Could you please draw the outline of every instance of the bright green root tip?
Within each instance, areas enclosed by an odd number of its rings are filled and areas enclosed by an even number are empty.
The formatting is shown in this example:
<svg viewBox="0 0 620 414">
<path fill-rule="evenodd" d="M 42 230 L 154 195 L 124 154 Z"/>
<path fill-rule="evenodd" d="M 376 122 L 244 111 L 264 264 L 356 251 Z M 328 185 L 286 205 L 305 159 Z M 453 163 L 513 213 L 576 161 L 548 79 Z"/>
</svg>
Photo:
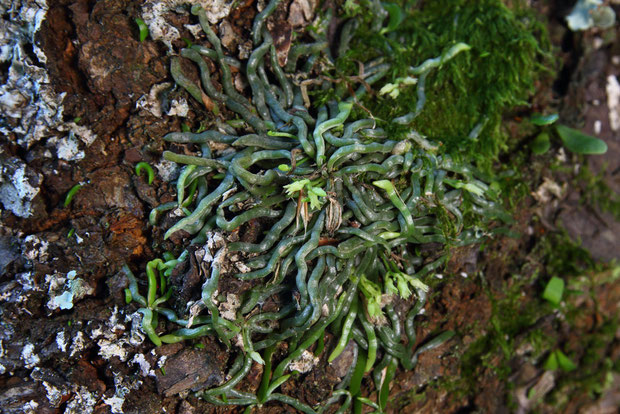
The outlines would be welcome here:
<svg viewBox="0 0 620 414">
<path fill-rule="evenodd" d="M 143 170 L 147 172 L 148 178 L 148 184 L 151 185 L 154 179 L 155 174 L 152 168 L 148 163 L 144 162 L 140 162 L 135 166 L 135 171 L 138 176 L 140 176 Z"/>
<path fill-rule="evenodd" d="M 68 207 L 72 201 L 72 200 L 75 195 L 80 189 L 82 186 L 81 184 L 77 184 L 70 189 L 66 196 L 64 203 L 64 207 Z"/>
</svg>

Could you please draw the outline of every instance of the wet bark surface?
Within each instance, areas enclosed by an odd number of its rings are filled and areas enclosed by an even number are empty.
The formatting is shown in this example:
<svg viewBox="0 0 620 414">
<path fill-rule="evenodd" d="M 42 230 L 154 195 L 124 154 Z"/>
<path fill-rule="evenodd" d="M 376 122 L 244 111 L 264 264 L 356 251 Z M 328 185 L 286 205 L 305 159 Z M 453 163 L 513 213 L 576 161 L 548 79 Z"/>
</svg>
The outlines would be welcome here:
<svg viewBox="0 0 620 414">
<path fill-rule="evenodd" d="M 165 145 L 160 137 L 186 123 L 193 129 L 212 116 L 172 85 L 166 45 L 148 39 L 140 43 L 134 19 L 140 15 L 140 1 L 52 1 L 35 40 L 47 57 L 46 68 L 56 94 L 64 93 L 62 120 L 86 127 L 97 137 L 89 144 L 78 142 L 84 158 L 75 160 L 58 158 L 54 141 L 45 138 L 24 149 L 11 134 L 1 136 L 3 165 L 26 165 L 32 184 L 40 187 L 28 218 L 19 217 L 5 207 L 0 217 L 0 366 L 0 411 L 10 413 L 96 412 L 157 413 L 241 412 L 239 408 L 216 408 L 194 397 L 190 391 L 219 384 L 232 361 L 226 347 L 210 336 L 199 339 L 192 348 L 182 343 L 155 348 L 142 332 L 135 305 L 126 305 L 123 290 L 128 285 L 120 266 L 127 263 L 139 273 L 147 261 L 166 250 L 175 251 L 184 241 L 178 237 L 163 243 L 163 234 L 174 218 L 165 218 L 155 228 L 147 223 L 150 209 L 175 198 L 167 180 L 173 166 L 159 160 Z M 390 412 L 512 412 L 515 400 L 519 411 L 533 408 L 523 390 L 548 380 L 544 371 L 517 353 L 511 361 L 511 381 L 501 381 L 493 367 L 499 361 L 481 361 L 476 392 L 463 399 L 432 383 L 438 378 L 460 378 L 462 351 L 489 333 L 495 298 L 503 298 L 515 272 L 536 270 L 536 240 L 562 227 L 597 259 L 608 261 L 619 257 L 620 225 L 611 213 L 583 200 L 585 187 L 566 182 L 575 174 L 552 171 L 546 166 L 547 158 L 526 164 L 535 186 L 517 211 L 516 238 L 499 238 L 483 247 L 475 246 L 456 250 L 425 311 L 417 337 L 421 344 L 441 330 L 453 329 L 459 334 L 447 344 L 422 355 L 414 372 L 398 371 L 391 393 Z M 561 7 L 539 6 L 541 14 L 549 17 L 549 30 L 558 51 L 560 71 L 555 83 L 541 84 L 534 105 L 539 112 L 559 110 L 564 122 L 604 139 L 610 148 L 605 156 L 586 158 L 589 169 L 598 173 L 612 192 L 620 193 L 620 130 L 611 127 L 606 86 L 620 66 L 619 31 L 570 33 L 561 18 L 569 11 Z M 612 283 L 596 288 L 594 301 L 584 294 L 578 328 L 565 328 L 558 336 L 579 354 L 579 335 L 595 331 L 601 318 L 618 314 L 620 287 Z M 339 364 L 347 366 L 346 351 L 336 364 L 328 365 L 325 353 L 315 369 L 283 385 L 282 392 L 314 405 L 325 399 L 342 375 Z M 240 3 L 217 27 L 226 49 L 243 57 L 256 7 L 251 0 Z M 163 82 L 168 102 L 185 99 L 190 108 L 185 118 L 154 113 L 136 103 Z M 614 376 L 615 386 L 592 401 L 587 395 L 569 395 L 568 411 L 609 412 L 606 407 L 617 407 L 620 381 Z M 292 31 L 306 26 L 316 4 L 295 0 L 281 17 L 289 20 L 281 32 L 283 54 L 288 48 Z M 156 166 L 156 179 L 150 186 L 132 170 L 140 160 Z M 187 15 L 170 12 L 167 16 L 183 37 L 191 37 L 186 25 L 195 23 Z M 239 387 L 255 392 L 263 369 L 256 363 Z M 200 283 L 198 273 L 184 273 L 183 289 L 191 290 Z M 526 286 L 519 307 L 525 309 L 540 287 Z M 558 184 L 560 191 L 539 197 L 546 179 Z M 600 358 L 619 358 L 618 333 L 614 344 Z M 262 406 L 257 412 L 292 412 L 292 407 Z M 61 299 L 69 284 L 74 295 L 70 309 Z M 64 207 L 66 193 L 79 182 L 83 186 Z M 542 319 L 537 327 L 557 331 L 550 319 Z M 366 378 L 362 385 L 368 395 L 372 382 Z M 230 290 L 248 288 L 232 283 Z M 541 406 L 542 411 L 553 412 L 553 407 Z M 185 46 L 181 39 L 172 48 Z M 327 347 L 335 340 L 327 337 Z M 13 173 L 4 171 L 5 180 Z"/>
</svg>

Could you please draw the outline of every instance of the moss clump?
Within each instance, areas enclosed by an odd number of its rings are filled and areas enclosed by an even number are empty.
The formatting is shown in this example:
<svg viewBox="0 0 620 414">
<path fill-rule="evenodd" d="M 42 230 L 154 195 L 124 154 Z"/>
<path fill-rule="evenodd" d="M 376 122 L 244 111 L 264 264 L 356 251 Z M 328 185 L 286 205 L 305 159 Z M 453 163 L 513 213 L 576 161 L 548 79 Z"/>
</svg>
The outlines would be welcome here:
<svg viewBox="0 0 620 414">
<path fill-rule="evenodd" d="M 393 79 L 406 76 L 410 67 L 419 65 L 427 59 L 437 56 L 459 42 L 469 45 L 471 49 L 442 64 L 439 70 L 432 71 L 426 80 L 426 106 L 410 125 L 419 132 L 443 144 L 447 151 L 464 153 L 473 158 L 482 166 L 488 166 L 505 145 L 506 135 L 501 129 L 502 114 L 518 105 L 524 105 L 535 90 L 536 80 L 548 70 L 551 58 L 548 52 L 550 48 L 544 27 L 533 15 L 532 11 L 518 7 L 511 9 L 498 0 L 469 1 L 439 0 L 424 3 L 418 7 L 408 2 L 399 2 L 406 16 L 395 30 L 389 33 L 378 34 L 366 29 L 372 22 L 372 16 L 366 16 L 365 25 L 361 25 L 351 51 L 339 63 L 341 69 L 356 71 L 355 61 L 372 54 L 385 56 L 391 62 Z M 396 99 L 386 96 L 366 100 L 367 108 L 380 119 L 386 121 L 416 110 L 418 99 L 416 88 L 412 86 L 403 89 Z M 357 9 L 357 13 L 364 15 L 363 10 Z"/>
</svg>

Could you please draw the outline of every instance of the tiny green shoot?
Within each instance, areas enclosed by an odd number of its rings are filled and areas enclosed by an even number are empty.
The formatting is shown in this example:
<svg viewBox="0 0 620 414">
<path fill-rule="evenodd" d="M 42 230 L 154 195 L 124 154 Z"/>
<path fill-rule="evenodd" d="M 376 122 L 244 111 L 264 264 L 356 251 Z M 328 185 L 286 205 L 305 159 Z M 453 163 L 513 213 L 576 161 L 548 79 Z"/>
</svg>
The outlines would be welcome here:
<svg viewBox="0 0 620 414">
<path fill-rule="evenodd" d="M 389 15 L 389 19 L 387 27 L 381 29 L 379 33 L 384 34 L 395 30 L 401 23 L 404 19 L 403 11 L 399 5 L 395 3 L 382 3 L 383 8 L 387 11 Z"/>
<path fill-rule="evenodd" d="M 320 180 L 312 182 L 308 179 L 301 179 L 284 186 L 284 188 L 288 197 L 293 197 L 296 193 L 306 191 L 305 194 L 308 196 L 302 201 L 309 201 L 312 208 L 319 210 L 325 202 L 325 198 L 327 194 L 324 189 L 320 187 Z M 318 198 L 322 196 L 322 200 Z"/>
<path fill-rule="evenodd" d="M 149 36 L 149 31 L 148 27 L 142 19 L 136 17 L 135 22 L 138 26 L 139 32 L 139 41 L 142 42 Z"/>
<path fill-rule="evenodd" d="M 558 114 L 553 114 L 545 115 L 539 114 L 535 114 L 530 118 L 530 122 L 535 125 L 540 126 L 545 126 L 550 125 L 554 123 L 558 120 L 559 116 Z"/>
<path fill-rule="evenodd" d="M 147 172 L 148 180 L 148 184 L 151 185 L 154 179 L 155 175 L 155 174 L 152 168 L 148 163 L 144 162 L 140 162 L 135 166 L 135 171 L 136 175 L 140 176 L 143 170 Z"/>
<path fill-rule="evenodd" d="M 68 207 L 71 203 L 73 198 L 78 191 L 82 188 L 82 184 L 77 184 L 71 188 L 68 192 L 65 198 L 64 204 L 64 207 Z"/>
<path fill-rule="evenodd" d="M 548 357 L 543 366 L 544 369 L 550 371 L 554 371 L 558 369 L 558 368 L 566 372 L 570 372 L 576 369 L 577 365 L 562 352 L 561 350 L 557 349 L 550 353 L 549 357 Z"/>
<path fill-rule="evenodd" d="M 563 125 L 557 125 L 556 130 L 566 148 L 575 153 L 589 155 L 595 155 L 607 153 L 607 146 L 605 142 L 597 138 L 585 134 L 580 131 Z"/>
<path fill-rule="evenodd" d="M 132 294 L 130 290 L 131 289 L 126 288 L 124 291 L 125 295 L 125 301 L 127 304 L 131 303 L 132 299 Z"/>
<path fill-rule="evenodd" d="M 551 145 L 550 140 L 550 135 L 546 132 L 542 132 L 538 134 L 531 144 L 532 152 L 536 155 L 541 155 L 545 153 L 549 150 Z"/>
<path fill-rule="evenodd" d="M 562 299 L 565 284 L 563 279 L 554 276 L 548 282 L 543 293 L 543 298 L 551 303 L 556 306 L 559 305 Z"/>
</svg>

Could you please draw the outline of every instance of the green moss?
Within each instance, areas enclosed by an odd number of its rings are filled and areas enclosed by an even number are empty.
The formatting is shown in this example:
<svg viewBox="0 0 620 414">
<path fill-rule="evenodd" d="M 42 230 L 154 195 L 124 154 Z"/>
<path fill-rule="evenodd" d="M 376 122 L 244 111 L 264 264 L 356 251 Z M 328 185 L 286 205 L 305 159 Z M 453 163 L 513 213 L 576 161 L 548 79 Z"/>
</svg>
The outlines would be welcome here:
<svg viewBox="0 0 620 414">
<path fill-rule="evenodd" d="M 497 291 L 491 290 L 483 280 L 483 285 L 492 305 L 492 314 L 488 325 L 469 328 L 480 338 L 473 342 L 461 355 L 460 377 L 441 379 L 435 386 L 446 390 L 460 398 L 476 395 L 480 378 L 491 373 L 503 381 L 506 391 L 506 402 L 509 406 L 512 385 L 509 379 L 514 373 L 515 357 L 522 361 L 526 360 L 542 369 L 546 356 L 553 350 L 560 349 L 577 364 L 577 369 L 569 374 L 558 374 L 556 387 L 540 402 L 560 410 L 569 400 L 566 396 L 584 393 L 593 398 L 599 397 L 609 384 L 612 373 L 620 371 L 620 365 L 609 358 L 619 324 L 618 315 L 606 317 L 600 313 L 601 321 L 593 330 L 584 330 L 577 322 L 584 312 L 589 312 L 593 309 L 585 309 L 581 301 L 578 307 L 572 299 L 577 295 L 587 294 L 596 303 L 596 286 L 615 283 L 620 272 L 615 265 L 603 265 L 592 260 L 588 252 L 574 242 L 564 233 L 554 233 L 541 238 L 531 251 L 529 258 L 520 270 L 524 276 L 515 275 Z M 560 276 L 567 281 L 567 294 L 559 308 L 555 308 L 542 299 L 541 295 L 546 283 L 553 276 Z M 552 328 L 538 326 L 538 322 L 553 312 L 561 312 L 563 316 L 554 320 Z M 528 343 L 531 351 L 524 355 L 518 355 L 516 349 Z"/>
<path fill-rule="evenodd" d="M 543 24 L 536 19 L 531 10 L 519 7 L 511 9 L 498 0 L 467 1 L 437 0 L 414 7 L 411 2 L 399 2 L 408 15 L 394 32 L 382 35 L 372 32 L 362 25 L 349 53 L 338 61 L 338 70 L 343 73 L 357 74 L 357 60 L 367 60 L 369 55 L 389 56 L 392 80 L 407 75 L 408 68 L 440 55 L 454 44 L 462 42 L 471 46 L 470 50 L 459 54 L 436 70 L 431 71 L 426 81 L 426 105 L 412 125 L 419 132 L 443 144 L 445 150 L 452 152 L 463 152 L 477 160 L 480 166 L 488 166 L 506 145 L 507 134 L 501 129 L 502 114 L 518 105 L 527 105 L 528 99 L 533 93 L 536 80 L 546 71 L 551 62 L 548 39 Z M 415 110 L 418 99 L 415 85 L 403 88 L 398 98 L 375 96 L 366 100 L 365 104 L 381 121 L 389 120 Z M 480 125 L 484 125 L 477 138 L 468 138 L 468 134 Z M 384 122 L 394 132 L 399 132 L 397 127 Z M 367 16 L 366 25 L 371 25 L 373 16 Z"/>
</svg>

